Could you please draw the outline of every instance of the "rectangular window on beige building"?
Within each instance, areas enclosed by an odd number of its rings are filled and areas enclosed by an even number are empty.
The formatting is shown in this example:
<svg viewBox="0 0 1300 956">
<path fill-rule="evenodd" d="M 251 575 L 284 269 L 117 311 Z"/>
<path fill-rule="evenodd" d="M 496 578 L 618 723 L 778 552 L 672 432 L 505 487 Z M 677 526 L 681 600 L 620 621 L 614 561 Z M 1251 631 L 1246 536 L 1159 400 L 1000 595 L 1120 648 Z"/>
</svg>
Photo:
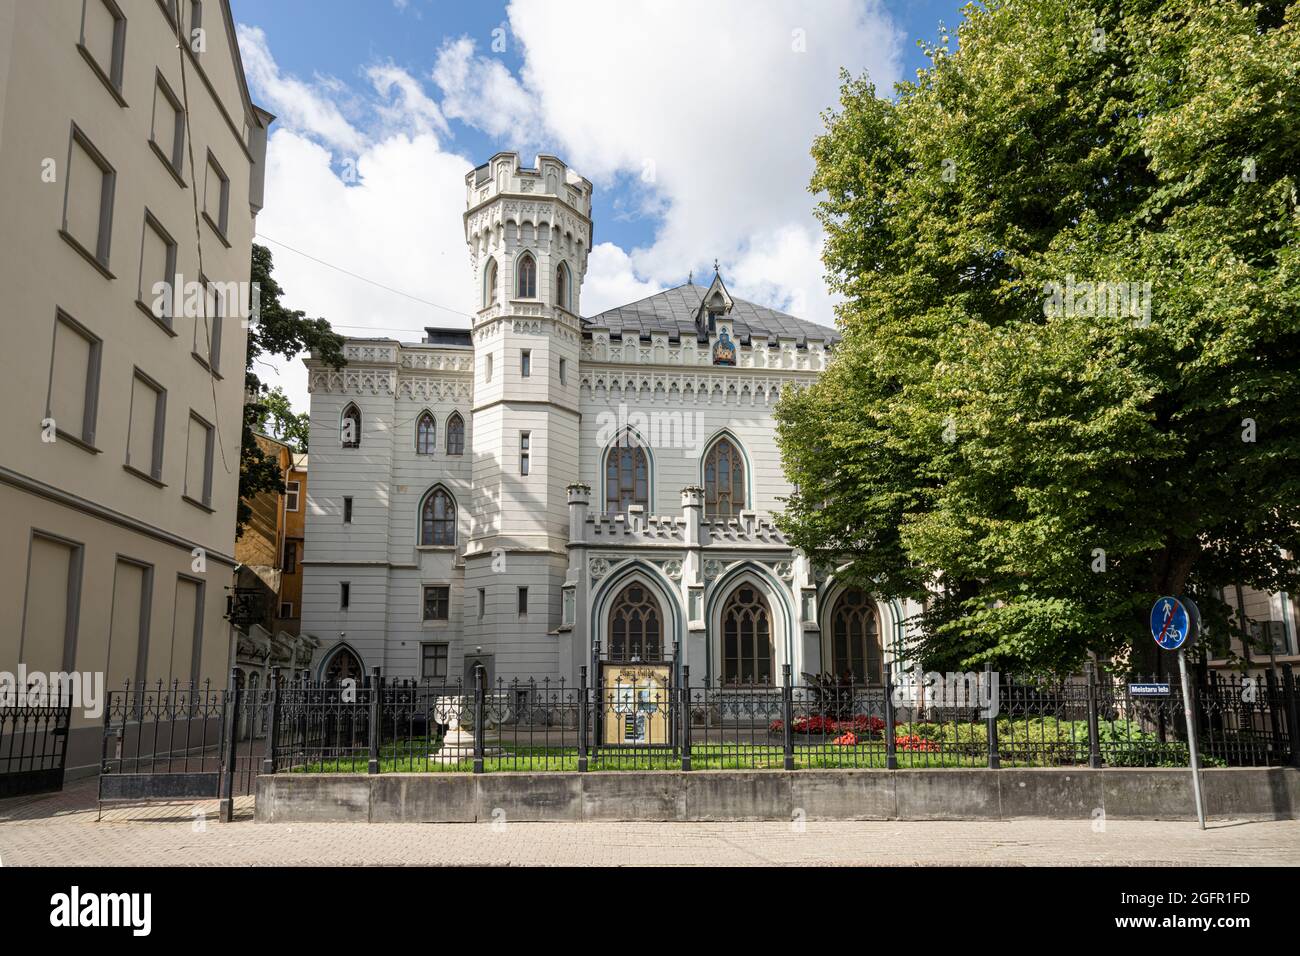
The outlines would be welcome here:
<svg viewBox="0 0 1300 956">
<path fill-rule="evenodd" d="M 107 665 L 105 676 L 106 687 L 120 689 L 127 681 L 140 682 L 152 676 L 146 674 L 152 588 L 152 567 L 129 558 L 119 557 L 115 567 Z"/>
<path fill-rule="evenodd" d="M 68 671 L 75 666 L 83 549 L 81 544 L 35 530 L 30 541 L 21 637 L 16 646 L 7 646 L 8 635 L 0 636 L 0 649 L 5 650 L 5 660 L 24 663 L 30 671 Z"/>
<path fill-rule="evenodd" d="M 133 376 L 131 397 L 126 468 L 161 484 L 166 393 L 159 384 L 136 368 Z"/>
<path fill-rule="evenodd" d="M 198 681 L 201 658 L 201 645 L 203 618 L 203 583 L 180 574 L 176 581 L 173 625 L 171 643 L 171 678 L 183 681 Z"/>
<path fill-rule="evenodd" d="M 46 418 L 52 421 L 58 435 L 94 451 L 102 341 L 61 310 L 56 315 Z"/>
<path fill-rule="evenodd" d="M 108 271 L 115 178 L 115 170 L 75 123 L 72 127 L 68 162 L 65 171 L 65 194 L 61 235 L 89 261 L 108 277 L 113 275 Z"/>
<path fill-rule="evenodd" d="M 118 4 L 112 0 L 82 0 L 81 35 L 77 46 L 83 57 L 120 105 L 126 105 L 122 97 L 122 82 L 125 46 L 126 20 Z"/>
<path fill-rule="evenodd" d="M 202 314 L 195 317 L 195 326 L 193 356 L 214 372 L 219 370 L 222 327 L 227 302 L 221 291 L 204 277 L 200 277 L 204 295 Z"/>
<path fill-rule="evenodd" d="M 182 290 L 173 295 L 172 284 L 175 280 L 177 244 L 170 234 L 150 211 L 146 210 L 142 237 L 141 262 L 137 296 L 138 304 L 169 331 L 172 331 L 174 305 Z M 159 288 L 158 283 L 166 283 Z"/>
<path fill-rule="evenodd" d="M 213 154 L 208 152 L 205 179 L 203 208 L 205 217 L 224 241 L 228 224 L 229 179 Z"/>
<path fill-rule="evenodd" d="M 180 178 L 183 166 L 185 125 L 183 107 L 161 72 L 156 73 L 150 145 L 176 177 Z"/>
<path fill-rule="evenodd" d="M 212 462 L 214 439 L 214 432 L 211 425 L 191 411 L 188 426 L 188 433 L 184 496 L 189 500 L 206 508 L 210 507 L 212 474 Z"/>
</svg>

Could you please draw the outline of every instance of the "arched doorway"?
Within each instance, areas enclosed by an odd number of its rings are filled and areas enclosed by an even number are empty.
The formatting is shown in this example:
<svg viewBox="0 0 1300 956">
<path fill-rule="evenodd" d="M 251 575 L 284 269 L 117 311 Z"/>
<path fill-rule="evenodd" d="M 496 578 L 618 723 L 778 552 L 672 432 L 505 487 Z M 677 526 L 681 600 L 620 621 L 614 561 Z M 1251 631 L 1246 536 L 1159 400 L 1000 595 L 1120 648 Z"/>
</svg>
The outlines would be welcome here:
<svg viewBox="0 0 1300 956">
<path fill-rule="evenodd" d="M 608 618 L 608 659 L 613 662 L 639 661 L 644 662 L 664 660 L 664 618 L 659 602 L 646 586 L 638 582 L 632 582 L 622 589 L 612 603 Z"/>
<path fill-rule="evenodd" d="M 340 646 L 333 653 L 322 668 L 322 679 L 328 684 L 337 684 L 346 679 L 355 680 L 359 685 L 362 681 L 364 674 L 362 665 L 359 659 L 351 649 L 345 646 Z"/>
<path fill-rule="evenodd" d="M 773 679 L 772 616 L 766 599 L 756 586 L 742 582 L 727 599 L 721 612 L 722 640 L 722 682 L 726 685 L 772 685 Z"/>
<path fill-rule="evenodd" d="M 850 589 L 843 592 L 836 601 L 830 622 L 831 670 L 836 677 L 847 678 L 858 684 L 883 684 L 883 654 L 877 615 L 874 604 L 869 595 L 858 589 Z"/>
</svg>

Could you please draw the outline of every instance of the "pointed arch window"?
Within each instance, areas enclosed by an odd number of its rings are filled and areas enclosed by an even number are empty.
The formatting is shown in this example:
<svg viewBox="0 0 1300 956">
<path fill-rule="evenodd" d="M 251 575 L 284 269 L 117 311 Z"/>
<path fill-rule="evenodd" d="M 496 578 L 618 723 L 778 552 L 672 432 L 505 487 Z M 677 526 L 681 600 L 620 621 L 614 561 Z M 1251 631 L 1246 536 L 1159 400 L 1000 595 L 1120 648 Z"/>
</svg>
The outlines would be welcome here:
<svg viewBox="0 0 1300 956">
<path fill-rule="evenodd" d="M 626 586 L 614 600 L 609 613 L 609 660 L 617 662 L 638 661 L 657 661 L 663 659 L 663 615 L 657 600 L 646 586 L 634 582 Z"/>
<path fill-rule="evenodd" d="M 626 431 L 621 438 L 608 448 L 605 459 L 605 510 L 608 515 L 625 514 L 632 505 L 639 505 L 649 511 L 649 461 L 645 449 Z"/>
<path fill-rule="evenodd" d="M 440 486 L 431 490 L 425 497 L 421 506 L 419 544 L 423 546 L 455 546 L 456 506 L 450 494 Z"/>
<path fill-rule="evenodd" d="M 489 258 L 486 264 L 484 272 L 483 303 L 484 308 L 490 306 L 496 302 L 497 294 L 498 268 L 495 258 Z"/>
<path fill-rule="evenodd" d="M 349 403 L 343 411 L 340 422 L 340 443 L 343 448 L 359 448 L 361 437 L 361 414 L 359 408 L 353 403 Z"/>
<path fill-rule="evenodd" d="M 831 621 L 831 650 L 833 671 L 836 676 L 850 678 L 856 683 L 883 684 L 883 656 L 875 609 L 869 597 L 860 589 L 847 590 L 838 600 Z"/>
<path fill-rule="evenodd" d="M 336 685 L 345 679 L 360 681 L 365 677 L 361 662 L 351 649 L 343 645 L 339 645 L 322 669 L 322 674 L 325 684 Z"/>
<path fill-rule="evenodd" d="M 716 441 L 706 452 L 704 462 L 705 518 L 724 519 L 735 517 L 746 507 L 745 474 L 745 462 L 738 446 L 729 438 L 724 436 Z"/>
<path fill-rule="evenodd" d="M 572 311 L 569 299 L 569 274 L 567 264 L 561 263 L 557 269 L 556 276 L 556 283 L 555 304 L 568 311 Z"/>
<path fill-rule="evenodd" d="M 451 455 L 464 455 L 464 422 L 459 413 L 453 413 L 447 421 L 446 430 L 446 454 Z"/>
<path fill-rule="evenodd" d="M 773 651 L 771 617 L 766 600 L 755 586 L 743 584 L 736 588 L 725 603 L 722 614 L 722 675 L 724 684 L 771 684 Z"/>
<path fill-rule="evenodd" d="M 436 439 L 436 422 L 433 415 L 426 411 L 420 415 L 417 423 L 416 436 L 416 453 L 422 455 L 431 455 L 435 453 Z"/>
<path fill-rule="evenodd" d="M 517 266 L 517 298 L 533 299 L 537 297 L 537 270 L 536 263 L 531 253 L 526 252 L 519 258 Z"/>
</svg>

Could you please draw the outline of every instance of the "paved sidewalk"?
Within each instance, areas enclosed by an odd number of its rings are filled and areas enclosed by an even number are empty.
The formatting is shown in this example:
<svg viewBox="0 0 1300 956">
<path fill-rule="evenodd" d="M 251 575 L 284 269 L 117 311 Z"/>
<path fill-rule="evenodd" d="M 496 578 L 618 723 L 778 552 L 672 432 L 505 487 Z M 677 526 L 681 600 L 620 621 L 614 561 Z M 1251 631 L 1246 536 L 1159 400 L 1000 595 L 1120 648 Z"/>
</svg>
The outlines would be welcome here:
<svg viewBox="0 0 1300 956">
<path fill-rule="evenodd" d="M 1090 821 L 1021 821 L 994 823 L 922 822 L 809 823 L 801 830 L 784 823 L 672 824 L 655 823 L 370 825 L 358 824 L 253 824 L 251 798 L 240 798 L 234 824 L 216 823 L 216 801 L 114 807 L 96 822 L 94 781 L 79 781 L 60 794 L 0 801 L 0 865 L 494 865 L 1021 865 L 1044 864 L 1111 865 L 1300 865 L 1300 821 L 1249 823 L 1214 822 L 1204 834 L 1192 823 L 1111 821 L 1098 833 Z"/>
</svg>

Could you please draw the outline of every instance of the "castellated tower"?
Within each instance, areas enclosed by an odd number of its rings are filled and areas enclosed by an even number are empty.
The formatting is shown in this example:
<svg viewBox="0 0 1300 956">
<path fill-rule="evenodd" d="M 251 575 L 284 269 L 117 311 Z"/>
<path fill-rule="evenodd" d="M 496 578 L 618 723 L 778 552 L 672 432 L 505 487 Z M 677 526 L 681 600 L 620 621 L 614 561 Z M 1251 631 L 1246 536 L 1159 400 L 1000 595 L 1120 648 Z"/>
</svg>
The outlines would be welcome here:
<svg viewBox="0 0 1300 956">
<path fill-rule="evenodd" d="M 477 655 L 493 679 L 574 674 L 573 650 L 557 631 L 561 618 L 561 589 L 567 565 L 568 521 L 566 487 L 578 480 L 579 447 L 578 364 L 581 338 L 580 295 L 592 241 L 591 184 L 554 156 L 538 155 L 534 169 L 522 168 L 517 153 L 501 152 L 466 176 L 467 202 L 464 224 L 478 308 L 472 331 L 475 353 L 472 443 L 472 528 L 465 556 L 465 654 L 468 667 Z"/>
</svg>

